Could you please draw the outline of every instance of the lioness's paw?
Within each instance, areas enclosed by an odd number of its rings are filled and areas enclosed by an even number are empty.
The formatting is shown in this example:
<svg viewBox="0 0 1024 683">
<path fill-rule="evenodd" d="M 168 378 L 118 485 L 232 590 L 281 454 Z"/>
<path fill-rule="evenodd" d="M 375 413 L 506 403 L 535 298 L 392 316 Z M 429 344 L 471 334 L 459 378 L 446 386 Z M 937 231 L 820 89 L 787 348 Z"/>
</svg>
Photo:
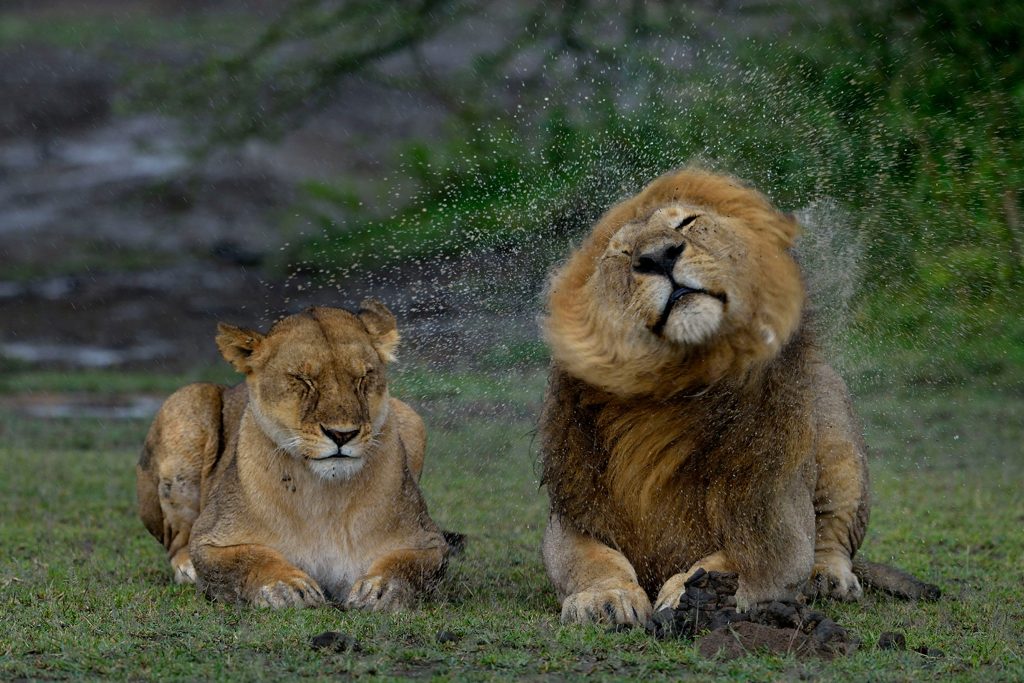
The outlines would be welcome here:
<svg viewBox="0 0 1024 683">
<path fill-rule="evenodd" d="M 356 582 L 350 592 L 345 604 L 350 608 L 377 611 L 395 611 L 409 607 L 413 603 L 414 593 L 412 585 L 404 579 L 396 578 L 386 578 L 380 575 L 366 577 Z"/>
<path fill-rule="evenodd" d="M 844 601 L 857 601 L 863 596 L 863 590 L 859 580 L 854 574 L 849 559 L 843 558 L 832 558 L 830 559 L 816 559 L 811 578 L 808 583 L 805 592 L 809 597 L 828 597 Z"/>
<path fill-rule="evenodd" d="M 645 592 L 638 586 L 627 586 L 615 588 L 600 588 L 577 592 L 566 597 L 562 605 L 561 622 L 567 624 L 607 623 L 614 625 L 621 624 L 639 626 L 647 624 L 652 616 L 652 606 Z"/>
<path fill-rule="evenodd" d="M 262 586 L 258 589 L 251 602 L 255 607 L 283 608 L 288 607 L 311 607 L 323 604 L 325 600 L 322 590 L 314 580 L 305 574 L 299 574 L 275 581 Z"/>
</svg>

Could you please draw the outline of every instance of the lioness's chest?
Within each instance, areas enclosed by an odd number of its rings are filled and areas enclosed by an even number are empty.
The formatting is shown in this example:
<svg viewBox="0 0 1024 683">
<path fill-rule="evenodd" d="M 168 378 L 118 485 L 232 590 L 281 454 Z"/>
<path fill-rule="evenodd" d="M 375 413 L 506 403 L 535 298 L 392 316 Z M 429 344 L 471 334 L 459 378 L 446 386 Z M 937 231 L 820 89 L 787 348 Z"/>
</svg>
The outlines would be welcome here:
<svg viewBox="0 0 1024 683">
<path fill-rule="evenodd" d="M 260 515 L 271 539 L 269 544 L 289 561 L 315 579 L 335 599 L 344 599 L 352 585 L 363 576 L 380 553 L 373 512 L 355 496 L 327 495 L 313 482 L 304 490 L 302 477 L 298 476 L 266 500 Z"/>
</svg>

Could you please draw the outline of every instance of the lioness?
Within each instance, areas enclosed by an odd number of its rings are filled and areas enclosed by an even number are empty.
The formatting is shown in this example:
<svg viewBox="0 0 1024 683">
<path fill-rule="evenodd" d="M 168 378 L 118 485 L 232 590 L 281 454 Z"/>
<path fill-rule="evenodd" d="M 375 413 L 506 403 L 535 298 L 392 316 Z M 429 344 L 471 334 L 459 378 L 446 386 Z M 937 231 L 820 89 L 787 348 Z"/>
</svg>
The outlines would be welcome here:
<svg viewBox="0 0 1024 683">
<path fill-rule="evenodd" d="M 540 428 L 543 480 L 550 497 L 550 517 L 543 544 L 544 563 L 562 602 L 563 622 L 609 621 L 630 624 L 646 622 L 653 610 L 676 606 L 687 578 L 699 568 L 739 573 L 738 606 L 790 597 L 807 583 L 810 592 L 852 601 L 863 594 L 852 560 L 864 536 L 869 515 L 868 478 L 864 448 L 844 383 L 818 352 L 804 314 L 805 292 L 791 249 L 798 232 L 797 221 L 777 211 L 764 196 L 733 179 L 697 170 L 682 170 L 661 177 L 605 214 L 550 282 L 544 329 L 553 360 Z M 888 590 L 913 594 L 925 588 L 910 577 L 892 575 Z"/>
<path fill-rule="evenodd" d="M 165 401 L 151 427 L 137 467 L 138 511 L 147 529 L 166 547 L 176 582 L 195 582 L 210 598 L 270 607 L 313 606 L 332 598 L 350 607 L 380 610 L 407 607 L 424 585 L 441 573 L 449 547 L 429 515 L 417 483 L 423 466 L 425 431 L 421 419 L 407 404 L 388 396 L 384 365 L 392 359 L 399 337 L 394 316 L 379 301 L 367 300 L 358 313 L 318 306 L 279 321 L 267 335 L 221 323 L 216 342 L 223 356 L 247 379 L 233 389 L 207 383 L 184 386 Z"/>
</svg>

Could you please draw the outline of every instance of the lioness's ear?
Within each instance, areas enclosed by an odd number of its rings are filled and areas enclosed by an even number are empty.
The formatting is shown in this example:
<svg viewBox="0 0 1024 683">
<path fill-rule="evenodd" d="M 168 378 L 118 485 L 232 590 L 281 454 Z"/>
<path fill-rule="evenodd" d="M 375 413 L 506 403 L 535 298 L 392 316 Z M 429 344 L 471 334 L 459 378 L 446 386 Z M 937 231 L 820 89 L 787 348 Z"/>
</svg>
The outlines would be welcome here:
<svg viewBox="0 0 1024 683">
<path fill-rule="evenodd" d="M 218 334 L 216 338 L 217 345 L 223 357 L 228 361 L 240 372 L 248 374 L 252 371 L 249 359 L 253 352 L 257 349 L 264 339 L 263 335 L 255 331 L 237 327 L 223 323 L 218 323 Z"/>
<path fill-rule="evenodd" d="M 372 337 L 374 346 L 382 359 L 386 362 L 395 361 L 395 353 L 399 340 L 396 318 L 381 301 L 371 298 L 363 301 L 360 305 L 358 316 Z"/>
</svg>

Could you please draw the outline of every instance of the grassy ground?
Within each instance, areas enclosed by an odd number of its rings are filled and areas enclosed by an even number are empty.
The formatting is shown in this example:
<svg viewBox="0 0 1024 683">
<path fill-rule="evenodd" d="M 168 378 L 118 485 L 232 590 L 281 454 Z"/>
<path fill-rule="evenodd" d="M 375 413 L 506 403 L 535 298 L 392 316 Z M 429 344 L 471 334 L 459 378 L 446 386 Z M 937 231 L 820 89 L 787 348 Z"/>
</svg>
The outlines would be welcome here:
<svg viewBox="0 0 1024 683">
<path fill-rule="evenodd" d="M 413 612 L 394 616 L 351 613 L 331 608 L 269 612 L 211 603 L 190 589 L 173 585 L 161 550 L 135 517 L 133 464 L 147 425 L 142 421 L 35 421 L 0 412 L 0 615 L 0 679 L 129 678 L 188 679 L 334 678 L 340 674 L 469 679 L 567 677 L 590 674 L 599 678 L 896 680 L 933 679 L 1020 680 L 1024 675 L 1024 589 L 1020 578 L 1024 559 L 1024 451 L 1024 395 L 984 388 L 905 391 L 873 388 L 858 400 L 875 456 L 872 467 L 876 503 L 864 554 L 873 560 L 892 561 L 942 586 L 946 594 L 937 604 L 910 604 L 871 594 L 859 605 L 824 604 L 825 612 L 862 638 L 863 646 L 852 656 L 830 663 L 755 654 L 731 662 L 702 659 L 690 643 L 656 641 L 643 632 L 607 633 L 601 628 L 561 627 L 557 603 L 544 575 L 538 550 L 545 514 L 544 492 L 538 491 L 531 430 L 542 377 L 436 379 L 409 372 L 396 384 L 419 402 L 434 430 L 423 483 L 434 517 L 446 527 L 467 532 L 471 543 L 435 596 Z M 309 638 L 325 630 L 345 631 L 359 639 L 360 652 L 326 653 L 310 649 Z M 909 645 L 939 648 L 944 658 L 875 650 L 873 643 L 887 629 L 905 632 Z M 163 390 L 160 382 L 137 387 L 130 378 L 121 389 Z M 60 383 L 52 378 L 34 388 L 59 391 Z M 438 643 L 439 631 L 454 633 L 454 642 Z M 80 390 L 92 386 L 69 377 L 67 386 Z"/>
</svg>

